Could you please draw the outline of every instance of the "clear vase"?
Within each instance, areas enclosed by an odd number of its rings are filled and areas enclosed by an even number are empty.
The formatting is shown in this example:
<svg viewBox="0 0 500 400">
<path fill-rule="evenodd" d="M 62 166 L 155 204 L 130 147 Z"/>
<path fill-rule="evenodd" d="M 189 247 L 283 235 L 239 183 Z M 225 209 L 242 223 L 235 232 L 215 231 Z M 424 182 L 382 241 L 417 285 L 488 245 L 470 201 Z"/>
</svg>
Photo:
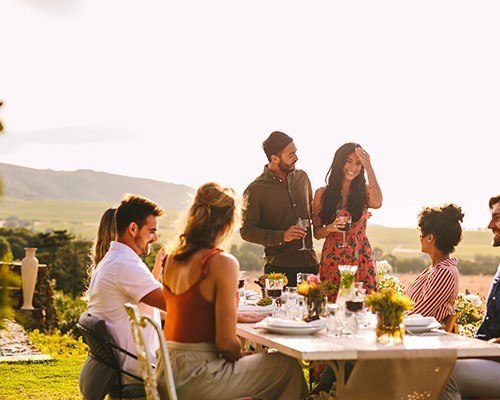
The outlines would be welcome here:
<svg viewBox="0 0 500 400">
<path fill-rule="evenodd" d="M 376 332 L 377 342 L 390 346 L 397 344 L 402 343 L 404 338 L 405 332 L 405 328 L 402 322 L 403 318 L 403 314 L 399 315 L 400 314 L 392 315 L 387 313 L 381 312 L 377 312 L 377 321 Z"/>
<path fill-rule="evenodd" d="M 326 316 L 328 299 L 327 297 L 306 297 L 306 303 L 307 313 L 303 319 L 308 322 L 319 319 L 321 317 Z"/>
<path fill-rule="evenodd" d="M 339 265 L 339 270 L 341 277 L 339 291 L 336 303 L 340 304 L 345 307 L 345 302 L 353 298 L 355 294 L 355 276 L 358 266 L 346 265 Z"/>
</svg>

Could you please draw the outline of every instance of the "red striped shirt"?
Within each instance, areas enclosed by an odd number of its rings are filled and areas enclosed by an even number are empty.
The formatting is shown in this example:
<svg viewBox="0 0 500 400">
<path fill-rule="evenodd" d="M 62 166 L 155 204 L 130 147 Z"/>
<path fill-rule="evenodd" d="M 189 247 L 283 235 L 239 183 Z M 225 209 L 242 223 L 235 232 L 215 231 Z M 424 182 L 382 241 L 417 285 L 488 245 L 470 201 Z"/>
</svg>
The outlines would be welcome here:
<svg viewBox="0 0 500 400">
<path fill-rule="evenodd" d="M 457 267 L 458 259 L 451 257 L 442 261 L 434 267 L 430 266 L 417 276 L 413 282 L 406 291 L 407 295 L 414 301 L 414 309 L 408 314 L 420 314 L 423 316 L 432 316 L 441 322 L 446 317 L 454 312 L 454 303 L 457 298 L 459 289 L 459 273 Z"/>
</svg>

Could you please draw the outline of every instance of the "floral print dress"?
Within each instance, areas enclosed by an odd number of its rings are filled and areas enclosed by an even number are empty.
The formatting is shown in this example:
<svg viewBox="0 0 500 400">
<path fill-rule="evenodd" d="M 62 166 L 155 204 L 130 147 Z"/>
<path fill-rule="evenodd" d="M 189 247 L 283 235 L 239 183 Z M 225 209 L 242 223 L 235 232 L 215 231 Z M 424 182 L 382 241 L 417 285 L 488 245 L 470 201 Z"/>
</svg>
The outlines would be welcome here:
<svg viewBox="0 0 500 400">
<path fill-rule="evenodd" d="M 340 284 L 340 273 L 338 269 L 338 265 L 357 265 L 358 267 L 355 278 L 355 282 L 362 282 L 367 294 L 376 289 L 377 278 L 374 255 L 369 241 L 366 232 L 367 221 L 369 217 L 369 213 L 366 209 L 358 221 L 352 221 L 351 225 L 351 229 L 345 232 L 347 246 L 343 247 L 343 237 L 342 232 L 332 232 L 326 237 L 323 245 L 320 263 L 320 275 L 321 279 L 328 279 L 333 281 L 335 287 L 334 292 L 330 298 L 331 302 L 336 300 Z M 351 215 L 346 209 L 342 208 L 337 210 L 337 216 Z M 313 215 L 313 225 L 322 225 L 319 215 Z"/>
</svg>

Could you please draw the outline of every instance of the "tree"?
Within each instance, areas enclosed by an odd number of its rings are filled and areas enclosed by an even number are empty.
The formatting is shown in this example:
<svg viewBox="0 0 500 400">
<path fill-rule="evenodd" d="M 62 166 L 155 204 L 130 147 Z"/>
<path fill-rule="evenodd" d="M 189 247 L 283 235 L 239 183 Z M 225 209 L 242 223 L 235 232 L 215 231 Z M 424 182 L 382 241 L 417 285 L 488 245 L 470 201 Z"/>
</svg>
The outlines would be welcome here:
<svg viewBox="0 0 500 400">
<path fill-rule="evenodd" d="M 0 261 L 5 262 L 11 262 L 13 259 L 12 251 L 11 250 L 10 245 L 6 238 L 2 237 L 0 237 Z"/>
</svg>

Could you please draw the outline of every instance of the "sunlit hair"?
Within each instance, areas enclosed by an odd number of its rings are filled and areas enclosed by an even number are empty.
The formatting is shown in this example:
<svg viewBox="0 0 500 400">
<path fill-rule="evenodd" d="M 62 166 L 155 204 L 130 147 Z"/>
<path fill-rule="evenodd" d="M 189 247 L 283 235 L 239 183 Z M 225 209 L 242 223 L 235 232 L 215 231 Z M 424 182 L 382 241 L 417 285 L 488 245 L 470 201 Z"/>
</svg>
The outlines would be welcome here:
<svg viewBox="0 0 500 400">
<path fill-rule="evenodd" d="M 116 237 L 116 226 L 115 221 L 116 207 L 110 207 L 105 211 L 101 217 L 96 237 L 93 242 L 90 254 L 89 255 L 91 262 L 88 272 L 89 277 L 91 277 L 97 265 L 102 259 L 109 249 L 111 243 Z"/>
<path fill-rule="evenodd" d="M 321 222 L 324 224 L 329 224 L 335 220 L 337 209 L 341 206 L 342 200 L 341 193 L 342 183 L 344 179 L 344 167 L 348 158 L 360 145 L 356 143 L 345 143 L 336 151 L 331 165 L 325 177 L 326 188 L 322 198 L 322 203 L 320 215 Z M 353 221 L 358 221 L 366 207 L 365 192 L 366 180 L 364 174 L 364 167 L 361 167 L 361 171 L 351 183 L 350 190 L 347 201 L 347 210 L 351 213 Z"/>
<path fill-rule="evenodd" d="M 116 207 L 111 207 L 106 210 L 102 216 L 100 221 L 96 238 L 94 241 L 91 254 L 92 258 L 93 265 L 97 266 L 109 249 L 110 244 L 116 237 L 116 226 L 115 221 Z"/>
<path fill-rule="evenodd" d="M 186 260 L 199 249 L 218 247 L 230 238 L 238 216 L 235 193 L 233 189 L 224 187 L 217 183 L 211 182 L 205 184 L 198 188 L 193 202 L 188 212 L 186 224 L 182 234 L 179 237 L 179 244 L 172 254 L 174 260 L 181 262 Z"/>
<path fill-rule="evenodd" d="M 424 207 L 418 216 L 418 225 L 420 229 L 422 237 L 432 233 L 435 237 L 436 241 L 436 247 L 443 253 L 453 253 L 457 244 L 462 240 L 462 228 L 460 224 L 463 220 L 464 215 L 460 207 L 452 203 L 437 207 Z"/>
<path fill-rule="evenodd" d="M 150 215 L 157 217 L 164 215 L 164 210 L 152 201 L 144 197 L 133 194 L 125 194 L 120 204 L 117 209 L 115 218 L 116 220 L 116 225 L 117 235 L 120 236 L 124 234 L 127 228 L 132 222 L 136 223 L 140 230 L 146 222 L 146 220 Z"/>
</svg>

